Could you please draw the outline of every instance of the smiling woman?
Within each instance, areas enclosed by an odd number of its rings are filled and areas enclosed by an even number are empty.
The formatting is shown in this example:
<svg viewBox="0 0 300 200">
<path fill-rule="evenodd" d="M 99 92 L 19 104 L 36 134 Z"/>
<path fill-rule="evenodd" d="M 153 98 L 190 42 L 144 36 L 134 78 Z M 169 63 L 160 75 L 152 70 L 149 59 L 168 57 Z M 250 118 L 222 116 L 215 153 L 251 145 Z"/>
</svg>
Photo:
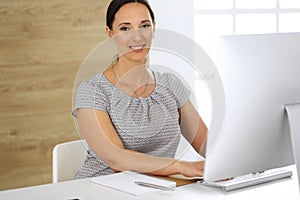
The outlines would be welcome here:
<svg viewBox="0 0 300 200">
<path fill-rule="evenodd" d="M 154 90 L 154 76 L 148 71 L 146 66 L 147 62 L 147 58 L 151 45 L 155 24 L 154 17 L 152 18 L 148 7 L 141 3 L 133 3 L 124 4 L 115 14 L 112 25 L 107 25 L 106 31 L 109 37 L 111 38 L 118 48 L 119 52 L 118 62 L 115 63 L 111 68 L 104 72 L 109 81 L 118 86 L 124 92 L 135 96 L 135 97 L 147 96 Z M 133 77 L 142 77 L 139 79 L 133 79 Z"/>
<path fill-rule="evenodd" d="M 189 162 L 174 159 L 179 142 L 181 134 L 190 142 L 193 148 L 204 156 L 205 152 L 207 128 L 189 100 L 191 91 L 177 77 L 170 73 L 161 73 L 157 71 L 152 71 L 148 66 L 148 56 L 156 26 L 153 11 L 146 0 L 113 0 L 108 7 L 106 32 L 109 38 L 116 46 L 119 54 L 109 67 L 89 80 L 83 81 L 78 88 L 73 114 L 78 120 L 80 132 L 89 145 L 88 156 L 81 168 L 76 175 L 76 178 L 82 178 L 110 174 L 120 171 L 131 170 L 149 174 L 160 175 L 182 174 L 186 176 L 201 176 L 203 172 L 204 161 Z"/>
</svg>

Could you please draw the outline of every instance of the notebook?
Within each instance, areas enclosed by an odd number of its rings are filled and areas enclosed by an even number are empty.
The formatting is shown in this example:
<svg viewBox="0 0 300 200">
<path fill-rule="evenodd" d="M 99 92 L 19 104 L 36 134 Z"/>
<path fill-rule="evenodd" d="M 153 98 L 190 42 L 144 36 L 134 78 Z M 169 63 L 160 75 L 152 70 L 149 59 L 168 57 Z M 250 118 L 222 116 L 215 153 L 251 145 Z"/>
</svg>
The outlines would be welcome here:
<svg viewBox="0 0 300 200">
<path fill-rule="evenodd" d="M 104 186 L 115 189 L 116 190 L 128 193 L 136 196 L 146 194 L 148 193 L 160 191 L 160 189 L 151 187 L 142 186 L 137 184 L 137 182 L 142 182 L 170 188 L 175 188 L 176 186 L 176 182 L 155 177 L 142 174 L 130 171 L 123 171 L 125 172 L 121 172 L 109 175 L 91 178 L 92 183 L 98 184 Z"/>
</svg>

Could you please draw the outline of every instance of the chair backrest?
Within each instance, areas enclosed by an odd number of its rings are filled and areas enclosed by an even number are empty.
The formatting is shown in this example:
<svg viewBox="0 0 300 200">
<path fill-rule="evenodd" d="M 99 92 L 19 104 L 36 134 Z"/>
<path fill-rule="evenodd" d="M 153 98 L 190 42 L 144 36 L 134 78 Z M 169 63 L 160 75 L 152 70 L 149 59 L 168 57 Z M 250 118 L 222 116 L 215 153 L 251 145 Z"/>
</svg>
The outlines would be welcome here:
<svg viewBox="0 0 300 200">
<path fill-rule="evenodd" d="M 52 179 L 53 183 L 57 183 L 57 182 L 70 180 L 74 179 L 75 174 L 83 163 L 87 154 L 87 144 L 85 140 L 75 140 L 77 141 L 72 141 L 64 143 L 58 144 L 54 147 L 53 151 L 52 160 Z"/>
</svg>

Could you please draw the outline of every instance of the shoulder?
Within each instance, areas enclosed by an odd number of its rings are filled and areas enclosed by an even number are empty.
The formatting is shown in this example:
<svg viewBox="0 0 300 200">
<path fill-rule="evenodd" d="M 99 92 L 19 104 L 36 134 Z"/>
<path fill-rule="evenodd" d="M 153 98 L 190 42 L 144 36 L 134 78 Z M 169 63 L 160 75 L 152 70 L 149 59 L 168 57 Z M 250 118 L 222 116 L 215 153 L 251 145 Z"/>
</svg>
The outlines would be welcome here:
<svg viewBox="0 0 300 200">
<path fill-rule="evenodd" d="M 80 108 L 89 108 L 106 111 L 109 103 L 108 96 L 107 94 L 110 93 L 108 80 L 101 74 L 98 74 L 88 80 L 81 82 L 76 92 L 76 95 L 73 115 L 77 118 L 77 109 Z"/>
<path fill-rule="evenodd" d="M 174 89 L 178 89 L 183 87 L 187 89 L 189 89 L 188 85 L 185 82 L 184 78 L 181 77 L 181 76 L 173 74 L 174 73 L 166 72 L 154 72 L 156 79 L 159 85 L 160 84 L 170 87 Z"/>
<path fill-rule="evenodd" d="M 95 92 L 100 90 L 106 87 L 107 87 L 107 81 L 104 75 L 100 73 L 101 74 L 97 74 L 91 78 L 92 79 L 86 80 L 81 82 L 78 88 L 78 92 L 80 92 L 92 89 Z"/>
<path fill-rule="evenodd" d="M 168 82 L 168 83 L 172 82 L 176 81 L 174 82 L 180 81 L 175 75 L 169 72 L 162 72 L 154 71 L 155 76 L 156 80 L 157 81 L 164 82 Z"/>
<path fill-rule="evenodd" d="M 94 86 L 105 80 L 105 76 L 101 73 L 95 75 L 94 76 L 87 80 L 82 81 L 80 84 L 80 86 L 87 86 L 92 85 Z"/>
<path fill-rule="evenodd" d="M 102 99 L 102 100 L 107 99 L 108 94 L 112 92 L 110 90 L 112 89 L 108 81 L 103 74 L 97 74 L 90 79 L 82 82 L 80 84 L 76 91 L 76 97 L 77 101 L 81 101 L 82 100 L 87 101 L 91 101 L 95 100 Z"/>
<path fill-rule="evenodd" d="M 157 86 L 163 90 L 161 91 L 166 91 L 165 95 L 166 94 L 169 94 L 170 97 L 176 100 L 178 108 L 181 108 L 188 99 L 191 93 L 191 91 L 187 84 L 183 81 L 185 81 L 184 78 L 181 77 L 173 74 L 174 73 L 164 72 L 166 73 L 155 72 L 155 76 L 157 77 Z"/>
</svg>

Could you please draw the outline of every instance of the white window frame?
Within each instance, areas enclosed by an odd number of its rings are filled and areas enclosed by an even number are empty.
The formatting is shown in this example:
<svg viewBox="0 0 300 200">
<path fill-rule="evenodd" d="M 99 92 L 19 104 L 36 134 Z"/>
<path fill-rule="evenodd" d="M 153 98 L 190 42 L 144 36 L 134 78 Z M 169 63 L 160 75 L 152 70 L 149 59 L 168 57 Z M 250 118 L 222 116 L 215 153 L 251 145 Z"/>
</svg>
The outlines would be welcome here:
<svg viewBox="0 0 300 200">
<path fill-rule="evenodd" d="M 236 34 L 236 16 L 239 14 L 275 14 L 276 16 L 276 31 L 274 32 L 279 32 L 279 25 L 280 27 L 279 20 L 280 22 L 279 17 L 281 14 L 291 13 L 300 13 L 300 8 L 281 8 L 280 5 L 280 0 L 276 0 L 276 7 L 272 8 L 253 8 L 245 9 L 237 8 L 236 4 L 236 0 L 233 0 L 233 3 L 232 8 L 224 9 L 195 9 L 195 16 L 198 15 L 217 15 L 224 14 L 231 15 L 232 17 L 233 22 L 232 29 L 232 34 Z M 195 37 L 197 37 L 196 34 Z M 196 1 L 198 0 L 193 0 Z"/>
<path fill-rule="evenodd" d="M 273 8 L 251 8 L 247 9 L 237 8 L 236 0 L 233 0 L 232 7 L 230 8 L 226 8 L 222 9 L 218 8 L 214 9 L 207 8 L 203 9 L 199 9 L 194 7 L 194 18 L 203 15 L 203 16 L 224 15 L 228 15 L 232 17 L 232 33 L 229 34 L 237 34 L 237 15 L 242 14 L 272 14 L 276 15 L 276 26 L 275 33 L 280 31 L 280 15 L 289 13 L 290 14 L 296 13 L 300 13 L 300 8 L 280 8 L 280 0 L 276 0 L 276 6 Z M 211 112 L 209 109 L 211 105 L 210 99 L 208 98 L 203 102 L 205 103 L 200 104 L 198 110 L 200 110 L 204 117 L 207 124 L 211 123 L 210 122 Z M 203 86 L 197 86 L 197 84 L 201 84 L 201 80 L 195 83 L 195 88 L 197 88 L 197 91 L 206 91 Z M 194 28 L 194 40 L 197 41 L 199 36 L 196 34 L 198 23 L 197 25 L 195 19 Z M 214 45 L 212 43 L 212 49 L 208 48 L 204 50 L 208 50 L 209 55 L 213 56 L 213 52 L 209 52 L 214 49 Z M 201 98 L 208 96 L 206 95 L 200 95 L 196 94 L 196 96 L 201 96 Z M 219 36 L 222 36 L 221 32 Z M 194 2 L 196 1 L 198 0 L 194 0 Z M 200 27 L 205 28 L 206 27 Z M 204 44 L 199 44 L 202 45 Z"/>
</svg>

